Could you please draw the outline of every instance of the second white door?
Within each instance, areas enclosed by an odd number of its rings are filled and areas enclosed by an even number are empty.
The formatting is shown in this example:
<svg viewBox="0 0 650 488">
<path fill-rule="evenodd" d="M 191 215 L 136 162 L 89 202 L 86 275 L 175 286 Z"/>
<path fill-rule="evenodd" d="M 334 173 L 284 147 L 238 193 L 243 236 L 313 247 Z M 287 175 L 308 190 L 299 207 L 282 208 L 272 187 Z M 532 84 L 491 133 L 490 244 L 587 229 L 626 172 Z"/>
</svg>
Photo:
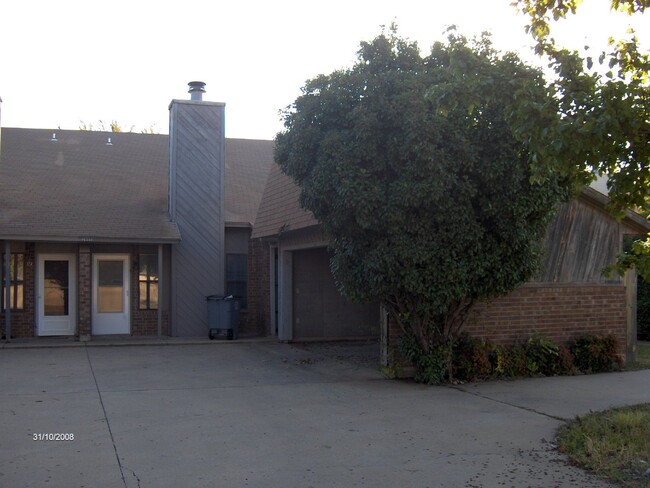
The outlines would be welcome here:
<svg viewBox="0 0 650 488">
<path fill-rule="evenodd" d="M 130 315 L 129 254 L 95 254 L 93 259 L 92 335 L 125 334 L 130 334 Z"/>
</svg>

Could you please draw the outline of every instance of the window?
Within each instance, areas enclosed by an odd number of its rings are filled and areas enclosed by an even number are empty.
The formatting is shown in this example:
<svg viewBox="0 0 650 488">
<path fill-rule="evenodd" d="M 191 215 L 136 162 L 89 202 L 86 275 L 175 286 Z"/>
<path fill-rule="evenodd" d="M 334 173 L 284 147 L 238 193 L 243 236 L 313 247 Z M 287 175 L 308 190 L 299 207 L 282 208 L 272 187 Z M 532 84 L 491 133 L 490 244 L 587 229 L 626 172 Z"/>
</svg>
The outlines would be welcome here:
<svg viewBox="0 0 650 488">
<path fill-rule="evenodd" d="M 247 308 L 247 254 L 226 254 L 226 295 L 232 295 L 237 301 L 238 299 L 241 308 Z"/>
<path fill-rule="evenodd" d="M 153 310 L 158 309 L 158 294 L 159 290 L 158 269 L 158 258 L 157 254 L 140 254 L 139 259 L 139 309 L 144 310 Z"/>
<path fill-rule="evenodd" d="M 10 306 L 11 310 L 24 310 L 24 254 L 20 253 L 12 253 L 10 260 L 10 268 L 9 272 L 10 286 Z M 1 286 L 2 294 L 2 310 L 4 311 L 7 305 L 6 302 L 5 279 L 6 274 L 5 263 L 5 256 L 3 253 L 2 258 L 2 282 Z"/>
</svg>

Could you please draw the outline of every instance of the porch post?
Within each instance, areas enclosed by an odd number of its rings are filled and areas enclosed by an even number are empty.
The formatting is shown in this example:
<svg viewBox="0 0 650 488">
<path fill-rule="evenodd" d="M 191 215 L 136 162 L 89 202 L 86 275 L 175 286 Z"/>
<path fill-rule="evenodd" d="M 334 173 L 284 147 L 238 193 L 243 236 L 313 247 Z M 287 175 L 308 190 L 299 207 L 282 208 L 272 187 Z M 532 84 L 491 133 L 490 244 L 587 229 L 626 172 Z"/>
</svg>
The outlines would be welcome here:
<svg viewBox="0 0 650 488">
<path fill-rule="evenodd" d="M 624 282 L 626 289 L 627 323 L 626 342 L 626 365 L 636 362 L 637 344 L 637 273 L 635 269 L 628 270 L 624 278 Z"/>
<path fill-rule="evenodd" d="M 162 334 L 162 320 L 163 298 L 164 294 L 163 289 L 164 284 L 163 277 L 163 245 L 159 243 L 158 248 L 158 297 L 157 320 L 157 330 L 158 338 L 161 338 Z"/>
<path fill-rule="evenodd" d="M 6 339 L 9 343 L 11 339 L 11 244 L 9 240 L 5 240 L 4 245 L 5 263 L 5 330 Z"/>
</svg>

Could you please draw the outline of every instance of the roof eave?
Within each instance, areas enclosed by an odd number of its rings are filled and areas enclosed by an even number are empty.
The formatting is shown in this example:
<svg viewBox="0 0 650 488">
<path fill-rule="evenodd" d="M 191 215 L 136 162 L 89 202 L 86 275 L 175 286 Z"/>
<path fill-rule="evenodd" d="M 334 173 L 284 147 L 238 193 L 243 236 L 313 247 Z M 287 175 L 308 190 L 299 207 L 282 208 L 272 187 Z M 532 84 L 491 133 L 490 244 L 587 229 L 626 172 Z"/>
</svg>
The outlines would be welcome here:
<svg viewBox="0 0 650 488">
<path fill-rule="evenodd" d="M 638 213 L 627 209 L 621 221 L 636 231 L 643 232 L 650 232 L 650 221 Z M 581 193 L 581 197 L 592 203 L 602 208 L 606 208 L 610 201 L 609 197 L 591 187 L 584 187 Z"/>
<path fill-rule="evenodd" d="M 235 221 L 225 221 L 224 224 L 225 227 L 236 228 L 245 228 L 252 229 L 253 225 L 251 222 Z"/>
<path fill-rule="evenodd" d="M 67 236 L 63 235 L 55 236 L 31 235 L 27 234 L 4 234 L 0 236 L 0 240 L 7 241 L 45 242 L 58 242 L 86 244 L 98 243 L 141 244 L 176 244 L 182 241 L 180 237 L 110 237 L 102 236 Z"/>
</svg>

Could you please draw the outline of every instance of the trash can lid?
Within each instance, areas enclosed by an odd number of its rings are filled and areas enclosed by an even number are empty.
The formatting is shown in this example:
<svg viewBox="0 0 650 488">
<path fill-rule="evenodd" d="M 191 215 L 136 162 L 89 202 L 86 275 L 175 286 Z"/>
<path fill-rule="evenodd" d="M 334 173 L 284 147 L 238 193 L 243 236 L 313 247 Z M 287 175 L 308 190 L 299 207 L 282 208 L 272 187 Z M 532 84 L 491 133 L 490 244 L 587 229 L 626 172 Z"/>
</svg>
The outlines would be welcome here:
<svg viewBox="0 0 650 488">
<path fill-rule="evenodd" d="M 223 295 L 216 294 L 212 295 L 206 296 L 206 300 L 209 301 L 229 300 L 234 299 L 233 295 Z"/>
</svg>

